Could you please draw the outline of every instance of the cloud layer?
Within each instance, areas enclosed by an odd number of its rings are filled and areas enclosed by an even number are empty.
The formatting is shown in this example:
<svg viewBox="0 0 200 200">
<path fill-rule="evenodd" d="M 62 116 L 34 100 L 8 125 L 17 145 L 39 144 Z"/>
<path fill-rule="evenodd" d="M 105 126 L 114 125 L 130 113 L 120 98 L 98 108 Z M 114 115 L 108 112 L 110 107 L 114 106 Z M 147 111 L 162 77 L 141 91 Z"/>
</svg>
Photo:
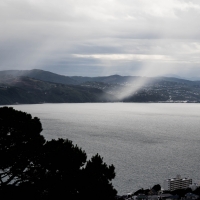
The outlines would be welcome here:
<svg viewBox="0 0 200 200">
<path fill-rule="evenodd" d="M 138 1 L 134 0 L 61 0 L 57 1 L 53 0 L 1 0 L 0 5 L 0 19 L 1 23 L 0 36 L 0 69 L 27 69 L 38 68 L 47 70 L 62 74 L 73 75 L 93 76 L 114 74 L 127 75 L 136 75 L 153 76 L 171 73 L 183 76 L 196 76 L 200 71 L 200 28 L 199 24 L 200 14 L 200 4 L 199 0 L 142 0 Z"/>
</svg>

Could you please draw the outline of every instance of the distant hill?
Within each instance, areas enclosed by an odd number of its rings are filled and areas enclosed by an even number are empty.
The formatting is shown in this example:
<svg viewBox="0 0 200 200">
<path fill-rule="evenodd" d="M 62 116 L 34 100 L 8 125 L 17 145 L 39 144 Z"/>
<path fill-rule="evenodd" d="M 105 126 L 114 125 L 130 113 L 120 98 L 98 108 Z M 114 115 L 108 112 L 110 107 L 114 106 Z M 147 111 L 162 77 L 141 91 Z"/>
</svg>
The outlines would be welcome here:
<svg viewBox="0 0 200 200">
<path fill-rule="evenodd" d="M 132 81 L 139 79 L 137 78 L 141 78 L 143 77 L 131 76 L 125 76 L 115 75 L 99 77 L 91 77 L 73 76 L 69 77 L 69 76 L 60 75 L 50 72 L 42 70 L 36 69 L 32 69 L 34 70 L 10 70 L 0 71 L 0 79 L 3 77 L 8 77 L 10 76 L 15 77 L 24 76 L 37 79 L 39 80 L 57 83 L 60 83 L 70 85 L 77 85 L 81 84 L 85 82 L 101 82 L 106 83 L 121 84 Z"/>
<path fill-rule="evenodd" d="M 193 84 L 195 82 L 193 81 L 188 80 L 172 77 L 150 77 L 130 76 L 124 76 L 116 75 L 97 77 L 92 77 L 72 76 L 67 76 L 56 74 L 51 72 L 38 69 L 34 69 L 32 70 L 8 70 L 0 71 L 0 81 L 2 78 L 11 77 L 16 77 L 23 76 L 32 78 L 44 81 L 52 82 L 53 83 L 59 83 L 69 85 L 79 85 L 85 82 L 98 82 L 114 84 L 130 84 L 135 82 L 139 80 L 148 83 L 159 83 L 163 81 L 174 82 L 181 82 L 189 84 Z"/>
<path fill-rule="evenodd" d="M 42 70 L 35 69 L 33 70 L 12 70 L 0 71 L 0 104 L 29 103 L 45 103 L 43 102 L 54 103 L 79 102 L 114 102 L 118 101 L 131 102 L 200 102 L 200 81 L 193 81 L 172 77 L 150 77 L 128 76 L 124 76 L 116 75 L 97 77 L 65 76 Z"/>
<path fill-rule="evenodd" d="M 88 77 L 74 76 L 70 77 L 80 83 L 89 82 L 101 82 L 105 83 L 120 84 L 124 83 L 130 80 L 131 79 L 136 79 L 137 77 L 126 76 L 114 75 L 110 75 L 112 76 L 96 77 Z"/>
<path fill-rule="evenodd" d="M 200 77 L 192 77 L 187 80 L 196 81 L 200 81 Z"/>
<path fill-rule="evenodd" d="M 0 81 L 0 105 L 19 104 L 28 104 L 35 103 L 33 104 L 42 103 L 72 103 L 72 102 L 76 103 L 91 102 L 106 102 L 115 101 L 117 98 L 110 94 L 107 94 L 100 89 L 83 87 L 74 85 L 72 86 L 63 84 L 53 83 L 43 81 L 27 77 L 17 77 L 15 78 L 11 77 L 7 77 L 2 81 Z"/>
<path fill-rule="evenodd" d="M 0 71 L 0 78 L 5 77 L 13 76 L 14 77 L 24 76 L 37 79 L 39 80 L 51 82 L 65 84 L 67 84 L 74 85 L 79 83 L 75 80 L 71 79 L 71 78 L 66 76 L 60 75 L 50 72 L 42 70 L 36 69 L 32 69 L 34 70 L 10 70 Z"/>
</svg>

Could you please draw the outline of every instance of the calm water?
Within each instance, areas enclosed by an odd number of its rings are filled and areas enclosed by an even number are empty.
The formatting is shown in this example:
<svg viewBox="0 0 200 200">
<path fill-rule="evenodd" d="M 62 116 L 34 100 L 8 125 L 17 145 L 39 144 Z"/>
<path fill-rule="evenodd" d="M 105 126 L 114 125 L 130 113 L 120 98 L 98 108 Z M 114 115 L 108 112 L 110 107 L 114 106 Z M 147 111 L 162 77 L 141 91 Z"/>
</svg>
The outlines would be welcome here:
<svg viewBox="0 0 200 200">
<path fill-rule="evenodd" d="M 114 164 L 116 171 L 116 177 L 113 183 L 119 194 L 124 194 L 128 192 L 135 191 L 142 187 L 147 188 L 152 186 L 157 183 L 162 184 L 164 179 L 173 177 L 179 174 L 184 176 L 193 178 L 194 182 L 200 182 L 200 164 L 199 160 L 200 156 L 200 104 L 180 104 L 126 103 L 87 103 L 83 104 L 51 104 L 29 105 L 19 105 L 13 106 L 15 109 L 24 111 L 40 118 L 44 129 L 43 134 L 48 139 L 56 138 L 60 137 L 69 139 L 85 150 L 89 158 L 97 153 L 104 157 L 104 161 L 109 164 Z"/>
</svg>

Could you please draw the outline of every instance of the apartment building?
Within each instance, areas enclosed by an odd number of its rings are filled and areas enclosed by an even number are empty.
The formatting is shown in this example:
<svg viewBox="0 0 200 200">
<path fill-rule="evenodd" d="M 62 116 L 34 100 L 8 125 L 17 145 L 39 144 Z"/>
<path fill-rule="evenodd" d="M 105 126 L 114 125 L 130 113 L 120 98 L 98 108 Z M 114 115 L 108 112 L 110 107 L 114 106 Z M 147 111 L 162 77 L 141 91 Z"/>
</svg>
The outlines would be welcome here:
<svg viewBox="0 0 200 200">
<path fill-rule="evenodd" d="M 163 187 L 165 191 L 166 190 L 172 191 L 178 189 L 184 189 L 190 187 L 188 186 L 192 184 L 192 179 L 186 178 L 181 178 L 181 176 L 179 175 L 177 175 L 176 178 L 173 178 L 165 180 L 164 181 Z"/>
</svg>

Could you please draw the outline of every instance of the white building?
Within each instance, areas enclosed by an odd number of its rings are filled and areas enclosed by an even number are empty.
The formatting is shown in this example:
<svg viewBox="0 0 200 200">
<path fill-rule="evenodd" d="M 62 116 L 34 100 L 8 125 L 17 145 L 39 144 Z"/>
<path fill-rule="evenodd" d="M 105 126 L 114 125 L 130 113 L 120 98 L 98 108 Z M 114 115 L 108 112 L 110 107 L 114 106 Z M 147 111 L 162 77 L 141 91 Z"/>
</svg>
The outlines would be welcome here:
<svg viewBox="0 0 200 200">
<path fill-rule="evenodd" d="M 168 179 L 164 181 L 164 190 L 168 190 L 172 191 L 178 189 L 184 189 L 190 187 L 188 186 L 192 184 L 192 179 L 186 178 L 181 178 L 180 174 L 179 176 L 178 174 L 176 178 L 174 178 Z"/>
</svg>

